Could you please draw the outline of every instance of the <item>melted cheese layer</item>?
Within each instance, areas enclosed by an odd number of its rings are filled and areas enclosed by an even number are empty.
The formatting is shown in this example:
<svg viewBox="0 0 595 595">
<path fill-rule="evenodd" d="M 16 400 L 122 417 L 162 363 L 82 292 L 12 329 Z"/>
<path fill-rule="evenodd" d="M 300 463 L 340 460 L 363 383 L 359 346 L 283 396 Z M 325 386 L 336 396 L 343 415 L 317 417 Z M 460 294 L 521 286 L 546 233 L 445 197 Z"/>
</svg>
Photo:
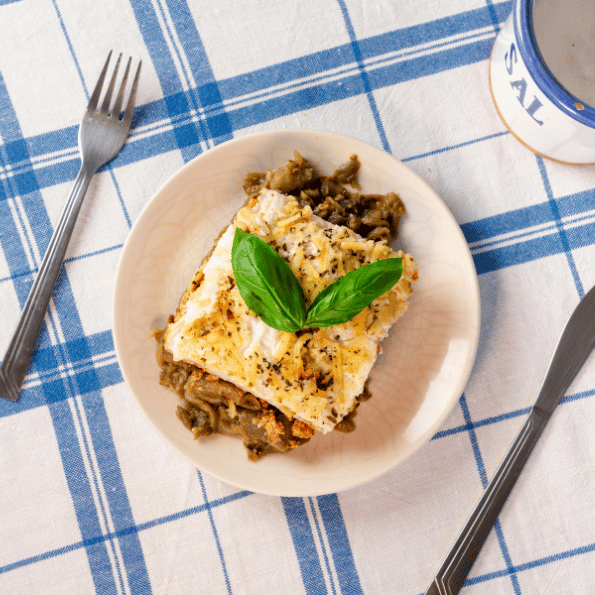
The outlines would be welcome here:
<svg viewBox="0 0 595 595">
<path fill-rule="evenodd" d="M 354 408 L 378 354 L 381 340 L 386 337 L 390 328 L 405 312 L 413 281 L 417 279 L 417 265 L 410 255 L 393 251 L 386 243 L 366 240 L 348 228 L 331 224 L 313 214 L 309 206 L 300 206 L 295 198 L 266 188 L 238 212 L 232 223 L 220 237 L 212 253 L 195 276 L 198 286 L 193 283 L 182 297 L 175 320 L 166 327 L 165 346 L 176 360 L 184 360 L 238 386 L 282 411 L 287 417 L 300 419 L 325 434 Z M 305 329 L 295 334 L 270 328 L 246 306 L 235 284 L 231 262 L 231 248 L 236 227 L 258 236 L 273 246 L 289 264 L 301 284 L 308 305 L 322 289 L 348 272 L 365 264 L 390 257 L 403 256 L 403 275 L 397 284 L 347 323 L 319 329 Z"/>
</svg>

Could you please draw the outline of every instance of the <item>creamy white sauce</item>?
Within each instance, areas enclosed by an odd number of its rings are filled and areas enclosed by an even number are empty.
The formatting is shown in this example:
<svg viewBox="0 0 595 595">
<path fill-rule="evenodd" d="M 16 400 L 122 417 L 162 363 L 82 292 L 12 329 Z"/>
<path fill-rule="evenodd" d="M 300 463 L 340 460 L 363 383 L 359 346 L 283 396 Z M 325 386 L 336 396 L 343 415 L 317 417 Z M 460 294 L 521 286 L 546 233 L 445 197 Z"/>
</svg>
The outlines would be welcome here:
<svg viewBox="0 0 595 595">
<path fill-rule="evenodd" d="M 258 317 L 250 317 L 247 322 L 250 329 L 251 339 L 249 343 L 243 350 L 243 356 L 248 357 L 251 353 L 259 352 L 269 361 L 274 362 L 273 356 L 280 341 L 280 331 L 272 328 L 267 325 Z"/>
<path fill-rule="evenodd" d="M 192 324 L 196 319 L 205 317 L 216 310 L 218 295 L 227 285 L 228 276 L 233 276 L 231 254 L 236 226 L 230 225 L 220 238 L 214 250 L 203 269 L 204 278 L 200 286 L 200 300 L 188 300 L 183 318 L 184 325 Z M 260 318 L 253 316 L 247 320 L 252 340 L 242 349 L 245 356 L 258 350 L 268 360 L 273 361 L 273 355 L 280 340 L 280 331 L 267 326 Z M 275 223 L 282 214 L 282 208 L 286 201 L 286 197 L 277 191 L 268 189 L 262 192 L 259 198 L 259 211 L 252 211 L 262 234 L 267 233 L 269 226 Z M 177 333 L 169 338 L 175 356 L 181 333 Z"/>
</svg>

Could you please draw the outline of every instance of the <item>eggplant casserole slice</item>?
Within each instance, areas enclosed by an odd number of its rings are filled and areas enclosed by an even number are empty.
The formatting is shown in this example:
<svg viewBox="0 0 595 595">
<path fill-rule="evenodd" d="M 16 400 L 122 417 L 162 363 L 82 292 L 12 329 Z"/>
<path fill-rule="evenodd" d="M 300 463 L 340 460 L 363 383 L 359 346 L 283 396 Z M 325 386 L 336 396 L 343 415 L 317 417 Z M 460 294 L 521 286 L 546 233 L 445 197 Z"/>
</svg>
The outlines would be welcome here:
<svg viewBox="0 0 595 595">
<path fill-rule="evenodd" d="M 366 195 L 359 192 L 357 173 L 361 165 L 356 155 L 350 157 L 349 163 L 328 176 L 319 175 L 308 161 L 296 152 L 294 159 L 278 169 L 248 175 L 243 186 L 249 199 L 236 215 L 231 225 L 223 231 L 181 298 L 178 309 L 163 330 L 154 329 L 151 334 L 157 341 L 157 362 L 161 369 L 160 383 L 176 392 L 181 399 L 176 416 L 197 438 L 215 433 L 240 436 L 252 461 L 268 453 L 286 453 L 307 442 L 316 430 L 349 432 L 355 428 L 354 418 L 359 404 L 369 398 L 368 377 L 386 335 L 395 321 L 405 313 L 413 282 L 417 280 L 417 266 L 411 255 L 393 251 L 388 244 L 397 237 L 399 219 L 406 210 L 396 193 Z M 347 322 L 322 328 L 305 328 L 294 333 L 272 329 L 246 307 L 235 282 L 231 261 L 231 247 L 236 227 L 262 238 L 288 263 L 301 285 L 307 305 L 322 289 L 350 271 L 366 264 L 391 257 L 402 257 L 403 272 L 396 285 Z"/>
</svg>

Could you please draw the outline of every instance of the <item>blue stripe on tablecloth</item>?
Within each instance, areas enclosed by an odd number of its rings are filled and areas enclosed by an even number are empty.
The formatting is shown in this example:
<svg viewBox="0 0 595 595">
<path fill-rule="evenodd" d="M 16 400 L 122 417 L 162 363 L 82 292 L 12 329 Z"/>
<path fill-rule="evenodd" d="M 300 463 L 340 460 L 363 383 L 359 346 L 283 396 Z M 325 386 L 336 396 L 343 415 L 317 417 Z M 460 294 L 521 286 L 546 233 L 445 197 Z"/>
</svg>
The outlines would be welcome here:
<svg viewBox="0 0 595 595">
<path fill-rule="evenodd" d="M 572 253 L 567 233 L 562 224 L 559 210 L 553 194 L 542 157 L 535 155 L 539 170 L 546 192 L 548 199 L 548 204 L 550 205 L 555 223 L 559 234 L 561 243 L 576 287 L 580 298 L 584 297 L 584 291 Z"/>
<path fill-rule="evenodd" d="M 14 404 L 10 407 L 11 403 L 4 399 L 0 403 L 0 418 L 5 417 L 42 406 L 46 405 L 43 383 L 38 383 L 25 387 L 22 391 L 19 401 L 19 408 L 15 408 Z M 95 370 L 96 379 L 99 386 L 102 389 L 122 383 L 123 380 L 120 369 L 114 358 L 114 363 L 99 366 Z M 55 382 L 59 380 L 63 380 L 66 373 L 61 370 L 51 374 L 47 374 L 43 376 L 43 382 Z M 82 370 L 80 374 L 76 371 L 72 373 L 75 382 L 77 386 L 84 386 L 84 377 L 86 370 Z"/>
<path fill-rule="evenodd" d="M 67 390 L 63 380 L 43 384 L 43 389 L 54 428 L 66 479 L 72 499 L 77 520 L 83 542 L 87 542 L 85 548 L 96 593 L 103 595 L 118 593 L 106 542 L 102 541 L 97 543 L 89 541 L 96 536 L 101 534 L 98 512 L 95 506 L 74 423 L 68 401 L 62 400 L 61 395 Z"/>
<path fill-rule="evenodd" d="M 467 241 L 471 245 L 476 268 L 479 274 L 493 271 L 557 254 L 565 253 L 579 296 L 584 293 L 571 250 L 595 244 L 595 220 L 594 207 L 595 189 L 580 192 L 554 199 L 545 170 L 541 170 L 548 201 L 464 224 L 461 227 Z M 484 249 L 491 246 L 496 246 L 490 250 Z M 509 245 L 497 246 L 505 242 Z"/>
<path fill-rule="evenodd" d="M 522 572 L 545 566 L 549 564 L 577 556 L 595 552 L 595 544 L 588 544 L 588 545 L 568 550 L 564 552 L 541 558 L 514 566 L 512 570 L 516 573 Z M 508 575 L 511 569 L 506 569 L 489 573 L 468 579 L 465 584 L 470 585 L 477 584 L 498 578 L 504 577 Z M 591 564 L 595 563 L 593 560 Z"/>
<path fill-rule="evenodd" d="M 109 526 L 108 521 L 105 504 L 101 498 L 98 478 L 92 461 L 92 446 L 84 429 L 82 416 L 79 404 L 73 399 L 74 412 L 78 426 L 81 432 L 81 436 L 78 440 L 88 462 L 90 469 L 90 479 L 99 502 L 99 506 L 96 512 L 101 518 L 105 526 Z M 110 540 L 106 542 L 113 558 L 112 564 L 115 565 L 115 573 L 121 591 L 124 592 L 124 582 L 122 570 L 114 541 Z M 71 392 L 73 387 L 71 385 L 66 393 Z"/>
<path fill-rule="evenodd" d="M 390 153 L 391 151 L 377 105 L 371 88 L 370 81 L 363 62 L 363 58 L 347 8 L 345 4 L 344 0 L 337 0 L 341 11 L 350 40 L 353 54 L 358 67 L 363 85 L 377 130 L 383 149 Z"/>
<path fill-rule="evenodd" d="M 202 114 L 204 106 L 221 102 L 219 89 L 212 72 L 203 45 L 184 0 L 169 0 L 168 6 L 175 32 L 170 29 L 166 19 L 164 7 L 159 2 L 159 8 L 166 31 L 162 31 L 158 17 L 154 10 L 152 3 L 147 0 L 130 0 L 139 26 L 160 81 L 164 96 L 164 102 L 169 121 L 177 123 L 173 128 L 173 133 L 185 163 L 202 152 L 201 140 L 207 149 L 212 141 L 216 144 L 232 138 L 232 129 L 224 110 L 214 116 L 206 119 Z M 167 45 L 165 34 L 170 40 L 180 64 L 186 85 L 181 80 Z M 190 84 L 190 74 L 201 81 L 196 87 Z M 184 59 L 188 60 L 192 73 L 187 72 L 184 66 Z M 187 117 L 191 111 L 195 111 L 193 119 Z M 176 122 L 182 117 L 187 121 Z"/>
<path fill-rule="evenodd" d="M 75 395 L 84 395 L 80 404 L 73 399 L 73 407 L 81 433 L 81 439 L 76 434 L 70 437 L 68 447 L 70 451 L 81 450 L 89 462 L 89 479 L 94 485 L 98 500 L 97 514 L 103 518 L 104 526 L 109 527 L 110 518 L 115 530 L 133 523 L 130 506 L 121 473 L 102 394 L 97 370 L 94 363 L 65 376 L 63 384 L 69 389 L 52 394 L 52 404 Z M 54 292 L 54 303 L 57 316 L 49 316 L 56 335 L 59 325 L 65 341 L 56 345 L 54 355 L 59 366 L 74 368 L 79 361 L 92 362 L 91 341 L 85 336 L 68 278 L 63 267 L 57 283 L 59 290 Z M 116 575 L 123 590 L 125 581 L 131 593 L 150 593 L 151 589 L 138 536 L 130 536 L 118 540 L 117 546 L 109 541 L 113 554 Z M 104 335 L 94 342 L 104 346 L 109 345 L 109 338 Z M 78 472 L 65 465 L 64 469 L 67 477 Z M 82 417 L 88 420 L 88 435 Z M 91 505 L 97 506 L 93 501 L 85 504 L 85 509 Z M 73 498 L 75 509 L 81 503 Z M 120 565 L 118 548 L 122 559 L 123 569 Z M 44 381 L 44 387 L 53 382 Z M 100 483 L 104 488 L 102 497 Z M 84 521 L 86 514 L 79 517 Z M 57 435 L 62 428 L 56 428 Z"/>
<path fill-rule="evenodd" d="M 5 200 L 0 201 L 2 228 L 0 240 L 11 275 L 16 275 L 13 285 L 19 304 L 23 307 L 31 287 L 32 279 L 28 276 L 18 276 L 18 274 L 31 268 L 27 256 L 33 253 L 32 237 L 24 231 L 26 246 L 23 245 L 17 228 L 24 229 L 23 209 L 30 214 L 29 222 L 39 250 L 43 254 L 49 241 L 50 233 L 48 233 L 49 221 L 37 184 L 34 172 L 30 171 L 24 179 L 4 178 L 0 187 L 0 194 Z M 14 160 L 25 161 L 29 158 L 27 146 L 22 137 L 21 130 L 9 97 L 2 75 L 0 74 L 0 136 L 4 144 L 0 146 L 0 167 L 5 170 L 9 163 Z M 47 338 L 44 322 L 37 345 L 43 345 Z M 21 206 L 14 200 L 19 194 Z M 14 215 L 10 208 L 9 203 L 14 208 Z M 31 261 L 36 260 L 31 256 Z"/>
<path fill-rule="evenodd" d="M 300 111 L 317 107 L 359 95 L 366 92 L 360 75 L 348 75 L 341 79 L 322 83 L 312 88 L 305 88 L 277 97 L 263 100 L 257 103 L 241 107 L 227 111 L 234 130 L 274 119 Z M 368 79 L 372 90 L 378 89 L 424 76 L 484 60 L 488 58 L 493 44 L 492 38 L 468 44 L 464 47 L 454 47 L 432 55 L 414 58 L 395 64 L 389 64 L 368 73 Z"/>
<path fill-rule="evenodd" d="M 111 518 L 116 533 L 134 524 L 133 516 L 122 475 L 106 409 L 101 392 L 97 391 L 86 396 L 82 401 L 82 405 L 88 424 L 91 443 L 87 447 L 94 452 L 104 488 L 107 509 Z M 130 593 L 145 595 L 151 593 L 151 587 L 139 538 L 137 533 L 119 535 L 117 540 L 126 573 L 126 580 Z M 107 523 L 107 511 L 104 511 Z"/>
<path fill-rule="evenodd" d="M 40 382 L 58 381 L 68 375 L 73 377 L 74 385 L 85 394 L 94 390 L 121 383 L 123 379 L 116 359 L 111 331 L 105 331 L 86 337 L 86 345 L 81 349 L 80 339 L 70 340 L 61 345 L 44 344 L 37 347 L 29 369 L 29 374 L 25 382 L 18 409 L 5 400 L 0 400 L 0 418 L 45 405 L 44 393 Z M 93 382 L 89 382 L 89 373 L 92 369 L 94 375 Z M 65 353 L 69 354 L 67 358 L 63 357 Z M 2 209 L 0 205 L 0 217 Z"/>
<path fill-rule="evenodd" d="M 323 558 L 331 588 L 332 595 L 336 595 L 337 592 L 328 554 L 324 541 L 320 525 L 312 497 L 307 499 L 309 503 L 315 530 L 320 544 Z"/>
<path fill-rule="evenodd" d="M 19 304 L 23 305 L 31 286 L 31 279 L 21 273 L 24 268 L 21 263 L 27 264 L 26 253 L 20 241 L 20 238 L 7 201 L 0 201 L 0 221 L 2 221 L 2 230 L 0 233 L 0 243 L 8 265 L 15 292 L 18 298 Z M 2 184 L 0 184 L 0 193 L 7 191 Z M 2 157 L 2 152 L 0 149 L 0 161 Z M 16 267 L 14 263 L 19 263 Z"/>
<path fill-rule="evenodd" d="M 471 421 L 462 425 L 451 428 L 438 431 L 431 439 L 435 440 L 486 426 L 491 425 L 519 417 L 525 417 L 530 411 L 531 407 L 527 407 L 487 418 L 479 421 Z M 577 401 L 587 398 L 595 396 L 595 389 L 564 396 L 560 401 L 559 405 Z"/>
<path fill-rule="evenodd" d="M 525 263 L 558 254 L 568 254 L 570 250 L 595 244 L 595 222 L 591 221 L 578 227 L 565 230 L 564 242 L 559 233 L 546 235 L 525 241 L 473 254 L 474 263 L 478 274 L 488 273 L 508 267 Z M 578 292 L 582 286 L 578 277 L 574 279 Z"/>
<path fill-rule="evenodd" d="M 223 100 L 228 101 L 250 94 L 307 77 L 334 70 L 352 63 L 354 58 L 351 43 L 314 53 L 219 81 L 219 86 Z M 455 35 L 461 35 L 492 24 L 488 8 L 480 8 L 452 16 L 358 40 L 358 46 L 364 61 L 423 44 L 428 44 Z M 505 19 L 511 8 L 511 1 L 497 4 L 495 9 L 501 23 Z M 389 84 L 403 81 L 397 80 L 384 83 Z"/>
<path fill-rule="evenodd" d="M 353 64 L 352 61 L 341 65 L 340 74 L 332 72 L 330 67 L 325 70 L 308 75 L 303 74 L 282 84 L 280 88 L 285 91 L 298 88 L 303 85 L 323 82 L 333 77 L 345 77 L 356 73 L 360 66 L 359 64 Z M 400 52 L 400 58 L 409 57 L 425 52 L 439 48 L 445 48 L 453 45 L 452 41 L 446 41 L 442 42 L 437 42 L 432 45 L 426 47 Z M 393 61 L 394 57 L 391 52 L 385 55 L 381 55 L 372 59 L 366 64 L 362 63 L 362 67 L 367 69 Z M 270 87 L 266 87 L 250 95 L 250 100 L 253 101 L 273 95 L 277 90 Z M 227 109 L 230 109 L 241 104 L 246 101 L 246 96 L 241 94 L 225 102 Z M 474 32 L 460 38 L 458 42 L 475 40 L 486 36 L 485 32 Z M 342 56 L 349 51 L 344 50 L 338 54 Z M 214 106 L 211 111 L 215 111 L 220 108 Z M 306 65 L 300 63 L 301 67 Z M 336 52 L 340 49 L 336 47 Z"/>
<path fill-rule="evenodd" d="M 488 481 L 482 456 L 480 451 L 478 442 L 464 394 L 463 393 L 459 401 L 465 422 L 469 428 L 468 432 L 471 443 L 483 490 L 487 489 Z M 494 526 L 498 541 L 504 561 L 508 569 L 515 595 L 521 595 L 519 581 L 514 571 L 512 561 L 504 537 L 499 520 L 497 519 Z"/>
<path fill-rule="evenodd" d="M 463 142 L 457 144 L 439 148 L 425 153 L 407 157 L 401 157 L 400 160 L 404 163 L 450 151 L 460 148 L 489 140 L 509 134 L 508 130 L 507 130 Z"/>
<path fill-rule="evenodd" d="M 328 593 L 315 543 L 314 537 L 303 499 L 283 497 L 281 499 L 294 547 L 300 569 L 302 579 L 307 595 L 324 595 Z"/>
<path fill-rule="evenodd" d="M 136 18 L 138 26 L 148 51 L 163 92 L 165 109 L 169 123 L 181 115 L 191 112 L 190 102 L 178 74 L 175 62 L 171 55 L 155 9 L 150 0 L 129 0 Z M 173 135 L 177 146 L 185 163 L 202 152 L 199 133 L 194 123 L 191 120 L 183 125 L 173 127 Z"/>
<path fill-rule="evenodd" d="M 484 465 L 479 448 L 477 438 L 474 427 L 475 427 L 472 423 L 464 393 L 460 399 L 459 403 L 465 420 L 465 425 L 469 428 L 468 431 L 473 453 L 479 473 L 482 489 L 486 488 L 488 483 Z"/>
<path fill-rule="evenodd" d="M 131 524 L 133 519 L 114 444 L 95 366 L 89 366 L 75 374 L 66 376 L 63 383 L 68 389 L 52 394 L 52 405 L 75 394 L 85 395 L 80 404 L 74 399 L 73 407 L 81 434 L 81 438 L 74 434 L 67 443 L 69 451 L 83 451 L 89 464 L 89 481 L 93 483 L 99 506 L 93 501 L 84 503 L 85 513 L 77 516 L 84 523 L 92 504 L 97 508 L 96 514 L 101 516 L 105 527 L 109 527 L 110 519 L 116 531 Z M 62 331 L 67 341 L 56 346 L 55 352 L 59 364 L 67 366 L 82 360 L 90 360 L 92 356 L 90 342 L 84 335 L 71 291 L 64 291 L 54 300 L 61 324 Z M 110 539 L 107 543 L 112 552 L 117 578 L 123 591 L 125 581 L 131 593 L 150 593 L 151 589 L 140 543 L 136 534 L 119 538 L 116 546 Z M 74 473 L 75 477 L 80 472 L 64 465 L 67 478 Z M 109 342 L 109 338 L 104 336 L 97 341 L 104 344 Z M 68 278 L 64 278 L 61 285 L 69 288 Z M 81 502 L 73 498 L 76 511 Z M 95 525 L 88 530 L 97 534 Z M 123 569 L 120 564 L 118 549 L 122 558 Z M 53 325 L 57 327 L 58 322 L 51 318 Z M 63 411 L 63 415 L 71 413 L 69 409 Z M 45 381 L 43 387 L 53 384 Z M 90 421 L 84 425 L 83 417 Z M 63 430 L 56 427 L 57 434 Z M 68 317 L 68 324 L 63 323 Z M 86 497 L 93 497 L 89 492 Z"/>
<path fill-rule="evenodd" d="M 114 352 L 106 356 L 92 359 L 84 357 L 83 362 L 70 363 L 69 368 L 69 376 L 75 376 L 75 385 L 77 386 L 81 386 L 84 384 L 76 376 L 78 373 L 82 373 L 95 368 L 95 372 L 99 366 L 104 365 L 111 361 L 115 366 L 116 362 L 116 357 Z M 65 374 L 62 370 L 53 369 L 48 372 L 38 371 L 35 380 L 35 382 L 51 381 Z M 30 383 L 25 382 L 25 386 Z"/>
<path fill-rule="evenodd" d="M 500 17 L 497 8 L 494 4 L 492 0 L 486 0 L 486 4 L 490 15 L 490 17 L 494 26 L 494 30 L 496 34 L 500 31 Z M 502 7 L 497 7 L 500 8 Z"/>
<path fill-rule="evenodd" d="M 102 518 L 105 527 L 109 527 L 110 517 L 115 529 L 123 523 L 129 525 L 132 519 L 126 492 L 119 470 L 119 466 L 95 368 L 91 366 L 75 375 L 66 375 L 63 382 L 64 390 L 52 393 L 50 401 L 46 392 L 46 400 L 50 406 L 62 400 L 66 402 L 71 396 L 87 394 L 80 405 L 76 400 L 72 400 L 74 412 L 69 409 L 63 411 L 63 415 L 69 413 L 75 416 L 81 434 L 71 435 L 68 447 L 71 451 L 80 450 L 88 462 L 88 480 L 92 483 L 97 500 L 86 504 L 84 510 L 88 510 L 91 504 L 96 507 L 96 514 Z M 57 283 L 61 290 L 54 293 L 54 304 L 58 317 L 50 316 L 50 322 L 56 336 L 59 325 L 66 341 L 57 344 L 55 352 L 59 365 L 68 366 L 77 361 L 91 358 L 89 343 L 84 334 L 68 278 L 63 268 Z M 126 580 L 132 593 L 149 593 L 150 589 L 140 543 L 135 538 L 119 540 L 117 546 L 110 539 L 107 544 L 112 553 L 115 574 L 122 590 Z M 66 464 L 64 470 L 67 477 L 74 471 Z M 78 516 L 81 522 L 86 522 L 87 513 Z M 73 498 L 75 511 L 80 503 Z M 43 388 L 53 383 L 45 381 Z M 120 562 L 118 549 L 122 558 L 123 569 Z M 91 422 L 84 425 L 83 417 Z M 56 428 L 57 434 L 63 428 Z"/>
<path fill-rule="evenodd" d="M 231 585 L 228 574 L 224 556 L 215 523 L 211 504 L 209 501 L 203 476 L 200 470 L 197 470 L 197 472 L 201 489 L 209 519 L 215 542 L 222 568 L 223 575 L 226 586 L 227 592 L 231 595 L 232 593 Z"/>
<path fill-rule="evenodd" d="M 164 36 L 168 37 L 172 46 L 176 57 L 181 69 L 181 75 L 185 81 L 185 86 L 188 90 L 186 93 L 186 97 L 191 107 L 197 115 L 199 110 L 199 106 L 196 100 L 189 74 L 186 69 L 184 63 L 176 38 L 169 26 L 163 5 L 161 0 L 156 0 L 156 4 L 162 19 L 164 30 Z M 205 142 L 206 146 L 205 148 L 209 148 L 209 139 L 203 124 L 202 120 L 198 117 L 196 129 L 198 133 L 200 141 Z M 168 11 L 173 19 L 175 15 Z"/>
<path fill-rule="evenodd" d="M 197 86 L 189 92 L 193 98 L 197 110 L 203 110 L 213 106 L 221 106 L 222 99 L 218 84 L 215 78 L 203 44 L 188 6 L 186 0 L 166 0 L 177 35 Z M 205 136 L 217 144 L 231 139 L 233 135 L 230 122 L 224 109 L 219 107 L 217 116 L 205 119 L 200 118 L 199 122 L 207 128 Z"/>
<path fill-rule="evenodd" d="M 552 210 L 547 203 L 541 203 L 531 206 L 509 211 L 482 219 L 460 225 L 466 240 L 470 245 L 479 242 L 485 243 L 488 239 L 532 228 L 553 222 L 553 215 Z"/>
<path fill-rule="evenodd" d="M 48 243 L 50 235 L 47 230 L 49 223 L 34 171 L 30 171 L 17 178 L 9 175 L 3 178 L 0 184 L 0 199 L 2 228 L 0 232 L 0 240 L 11 275 L 31 269 L 26 255 L 32 253 L 31 237 L 25 233 L 27 247 L 23 247 L 17 226 L 23 230 L 23 214 L 20 206 L 13 199 L 20 195 L 23 208 L 31 212 L 34 219 L 30 224 L 40 250 L 44 250 Z M 0 170 L 6 173 L 12 161 L 29 161 L 28 147 L 22 137 L 21 129 L 12 106 L 4 80 L 0 72 L 0 138 L 3 143 L 0 147 Z M 26 278 L 20 278 L 13 284 L 20 305 L 23 306 L 29 292 L 32 281 Z M 9 206 L 9 200 L 14 210 L 16 221 Z"/>
<path fill-rule="evenodd" d="M 482 7 L 409 27 L 393 30 L 379 35 L 370 37 L 359 42 L 364 61 L 380 54 L 402 50 L 424 44 L 429 44 L 452 36 L 463 35 L 471 31 L 488 27 L 492 27 L 494 23 L 493 18 L 494 14 L 498 23 L 503 22 L 511 11 L 512 1 L 497 3 L 492 8 Z"/>
<path fill-rule="evenodd" d="M 515 595 L 521 595 L 520 583 L 507 546 L 505 540 L 501 524 L 499 519 L 497 519 L 494 524 L 494 530 L 508 571 L 512 584 Z"/>
<path fill-rule="evenodd" d="M 591 189 L 564 196 L 534 205 L 510 211 L 461 225 L 462 230 L 468 243 L 473 244 L 479 242 L 484 242 L 488 239 L 528 229 L 535 226 L 553 223 L 555 226 L 556 220 L 551 200 L 555 201 L 555 210 L 559 213 L 558 220 L 571 217 L 575 217 L 585 212 L 593 211 L 595 206 L 595 189 Z"/>
<path fill-rule="evenodd" d="M 318 497 L 318 505 L 324 525 L 327 538 L 332 553 L 335 570 L 339 581 L 342 595 L 363 595 L 362 589 L 353 556 L 337 493 Z"/>
<path fill-rule="evenodd" d="M 66 264 L 110 252 L 122 248 L 124 244 L 117 244 L 112 246 L 84 254 L 79 255 L 64 259 L 64 263 Z M 0 279 L 0 283 L 7 282 L 13 282 L 18 278 L 38 272 L 38 267 L 36 266 L 32 269 L 26 270 L 11 274 Z"/>
<path fill-rule="evenodd" d="M 51 0 L 58 19 L 60 27 L 64 36 L 76 69 L 82 84 L 85 95 L 89 100 L 90 95 L 86 86 L 80 65 L 76 56 L 74 49 L 67 31 L 63 20 L 56 0 Z"/>
</svg>

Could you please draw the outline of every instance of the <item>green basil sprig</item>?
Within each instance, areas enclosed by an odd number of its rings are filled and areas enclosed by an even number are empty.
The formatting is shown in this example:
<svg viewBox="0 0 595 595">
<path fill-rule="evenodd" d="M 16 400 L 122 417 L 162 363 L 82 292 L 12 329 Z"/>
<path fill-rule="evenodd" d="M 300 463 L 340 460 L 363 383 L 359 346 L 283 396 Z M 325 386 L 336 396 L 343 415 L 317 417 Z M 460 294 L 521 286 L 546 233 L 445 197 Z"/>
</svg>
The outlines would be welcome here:
<svg viewBox="0 0 595 595">
<path fill-rule="evenodd" d="M 348 273 L 328 286 L 317 295 L 309 307 L 305 324 L 306 327 L 325 327 L 346 322 L 359 313 L 375 299 L 391 289 L 401 276 L 403 268 L 402 258 L 389 258 L 365 265 Z"/>
<path fill-rule="evenodd" d="M 350 272 L 327 287 L 317 295 L 307 310 L 302 289 L 290 267 L 271 246 L 259 238 L 236 228 L 232 250 L 232 265 L 237 286 L 247 306 L 269 326 L 279 330 L 295 332 L 305 327 L 314 328 L 330 326 L 348 321 L 360 312 L 374 300 L 394 286 L 403 274 L 402 258 L 390 258 L 367 264 Z"/>
<path fill-rule="evenodd" d="M 247 306 L 269 326 L 279 330 L 294 332 L 303 328 L 306 318 L 306 307 L 302 289 L 298 281 L 290 267 L 271 246 L 259 238 L 236 227 L 232 249 L 232 266 L 239 291 Z"/>
</svg>

